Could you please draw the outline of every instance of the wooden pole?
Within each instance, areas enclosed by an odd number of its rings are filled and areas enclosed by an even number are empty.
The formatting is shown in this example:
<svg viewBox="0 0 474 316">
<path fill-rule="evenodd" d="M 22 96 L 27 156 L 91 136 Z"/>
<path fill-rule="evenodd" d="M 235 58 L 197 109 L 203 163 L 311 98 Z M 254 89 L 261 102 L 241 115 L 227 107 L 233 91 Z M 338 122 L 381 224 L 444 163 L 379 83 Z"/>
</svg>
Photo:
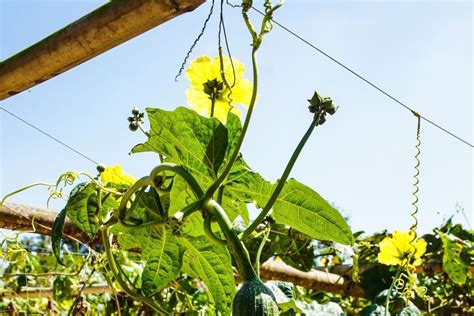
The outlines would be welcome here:
<svg viewBox="0 0 474 316">
<path fill-rule="evenodd" d="M 325 268 L 317 268 L 308 272 L 300 271 L 281 262 L 266 262 L 260 266 L 261 279 L 266 280 L 277 280 L 289 282 L 305 287 L 334 293 L 338 293 L 355 297 L 360 297 L 364 295 L 363 289 L 353 283 L 350 279 L 352 267 L 347 265 L 338 265 Z M 28 232 L 35 232 L 41 234 L 50 235 L 52 226 L 57 214 L 56 212 L 48 212 L 41 209 L 13 203 L 5 203 L 0 208 L 0 228 Z M 70 220 L 66 219 L 63 234 L 64 238 L 74 239 L 83 242 L 87 242 L 87 236 L 74 226 Z M 440 263 L 427 266 L 417 266 L 416 273 L 440 273 L 444 271 Z M 360 266 L 360 272 L 370 267 L 371 266 Z M 470 266 L 468 271 L 474 271 L 474 267 Z M 94 243 L 99 242 L 95 239 Z"/>
<path fill-rule="evenodd" d="M 49 212 L 43 209 L 13 203 L 5 202 L 0 208 L 0 228 L 24 232 L 38 233 L 44 235 L 51 235 L 51 230 L 55 219 L 57 215 L 57 213 L 53 211 Z M 71 223 L 70 219 L 66 218 L 63 234 L 65 238 L 78 240 L 84 243 L 88 238 L 83 232 Z"/>
<path fill-rule="evenodd" d="M 359 288 L 353 289 L 349 278 L 325 271 L 317 271 L 303 272 L 289 266 L 281 262 L 265 262 L 260 269 L 261 276 L 263 280 L 277 280 L 290 282 L 305 287 L 337 293 L 346 293 L 350 295 L 357 296 L 363 295 L 363 290 Z M 54 220 L 57 216 L 57 212 L 49 212 L 41 209 L 13 203 L 6 202 L 0 209 L 0 228 L 50 235 Z M 63 232 L 65 238 L 73 238 L 82 242 L 87 242 L 87 237 L 79 229 L 75 227 L 69 219 L 66 220 Z M 235 282 L 239 282 L 238 276 Z"/>
<path fill-rule="evenodd" d="M 46 38 L 0 63 L 0 101 L 54 77 L 104 52 L 171 19 L 184 13 L 192 11 L 202 4 L 206 0 L 113 0 L 104 5 Z"/>
</svg>

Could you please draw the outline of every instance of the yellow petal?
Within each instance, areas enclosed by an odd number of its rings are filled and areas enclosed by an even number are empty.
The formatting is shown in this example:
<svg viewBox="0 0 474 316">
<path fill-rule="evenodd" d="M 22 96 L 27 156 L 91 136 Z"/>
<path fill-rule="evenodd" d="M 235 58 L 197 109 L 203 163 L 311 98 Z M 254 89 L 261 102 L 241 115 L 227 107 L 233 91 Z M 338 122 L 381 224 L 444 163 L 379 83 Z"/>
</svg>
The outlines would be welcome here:
<svg viewBox="0 0 474 316">
<path fill-rule="evenodd" d="M 235 85 L 232 89 L 232 93 L 231 94 L 226 96 L 226 97 L 230 97 L 232 100 L 232 104 L 240 104 L 246 108 L 248 108 L 251 100 L 253 86 L 249 80 L 244 79 L 239 81 L 239 83 Z"/>
<path fill-rule="evenodd" d="M 421 238 L 417 240 L 415 244 L 416 251 L 415 253 L 415 257 L 420 258 L 426 251 L 427 244 L 425 240 L 422 238 Z"/>
<path fill-rule="evenodd" d="M 208 95 L 204 93 L 204 91 L 199 89 L 193 88 L 188 88 L 186 91 L 186 95 L 188 104 L 197 112 L 202 115 L 210 115 L 211 100 L 210 100 Z"/>
<path fill-rule="evenodd" d="M 228 103 L 220 101 L 216 101 L 215 106 L 214 112 L 214 116 L 222 122 L 225 123 L 229 112 L 230 111 L 240 117 L 241 116 L 241 112 L 235 107 L 230 107 Z"/>
<path fill-rule="evenodd" d="M 234 78 L 234 72 L 235 76 L 236 83 L 243 78 L 244 68 L 243 64 L 234 58 L 232 58 L 232 64 L 230 58 L 226 56 L 223 56 L 223 62 L 224 74 L 230 86 L 233 84 Z M 216 56 L 212 62 L 212 69 L 214 77 L 222 81 L 220 62 L 219 56 Z M 232 66 L 233 63 L 233 68 Z"/>
<path fill-rule="evenodd" d="M 397 265 L 401 263 L 401 255 L 398 249 L 394 243 L 394 239 L 390 237 L 387 237 L 379 243 L 380 251 L 378 255 L 378 259 L 380 263 L 388 265 Z"/>
<path fill-rule="evenodd" d="M 100 178 L 103 184 L 106 185 L 110 183 L 119 184 L 132 185 L 136 180 L 135 178 L 129 175 L 124 174 L 123 170 L 121 166 L 117 164 L 117 165 L 113 166 L 110 166 L 106 167 L 104 171 L 100 174 Z"/>
<path fill-rule="evenodd" d="M 192 61 L 186 72 L 186 76 L 190 81 L 191 85 L 199 89 L 203 89 L 202 85 L 209 80 L 216 78 L 213 74 L 211 64 L 211 60 L 209 56 L 201 56 Z"/>
</svg>

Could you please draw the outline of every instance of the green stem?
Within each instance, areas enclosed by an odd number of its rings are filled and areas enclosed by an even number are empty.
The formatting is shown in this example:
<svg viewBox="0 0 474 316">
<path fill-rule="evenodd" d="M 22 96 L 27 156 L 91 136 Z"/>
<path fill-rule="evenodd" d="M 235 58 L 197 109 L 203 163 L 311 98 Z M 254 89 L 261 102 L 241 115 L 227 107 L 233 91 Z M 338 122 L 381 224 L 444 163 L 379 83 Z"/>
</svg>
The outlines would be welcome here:
<svg viewBox="0 0 474 316">
<path fill-rule="evenodd" d="M 89 174 L 85 172 L 79 172 L 79 175 L 84 176 L 88 178 L 100 189 L 108 193 L 109 193 L 121 196 L 123 194 L 114 190 L 112 190 L 102 185 L 93 177 Z"/>
<path fill-rule="evenodd" d="M 163 315 L 169 315 L 169 313 L 161 306 L 151 299 L 140 295 L 127 284 L 122 278 L 119 272 L 110 246 L 110 242 L 108 238 L 107 228 L 101 228 L 101 235 L 104 247 L 105 252 L 107 257 L 110 270 L 121 287 L 127 295 L 138 301 L 142 301 L 149 306 L 155 311 Z"/>
<path fill-rule="evenodd" d="M 256 53 L 258 48 L 253 47 L 252 52 L 253 79 L 253 89 L 251 99 L 246 117 L 244 124 L 242 128 L 241 134 L 237 144 L 223 172 L 207 191 L 204 199 L 211 199 L 213 195 L 223 182 L 226 178 L 239 154 L 240 150 L 248 128 L 257 97 L 258 83 L 258 69 L 257 64 Z"/>
<path fill-rule="evenodd" d="M 151 185 L 155 186 L 154 185 L 154 180 L 161 172 L 166 171 L 170 171 L 175 173 L 182 177 L 185 181 L 192 189 L 196 196 L 201 197 L 205 194 L 204 193 L 200 186 L 194 177 L 185 169 L 182 166 L 172 163 L 165 162 L 155 167 L 150 173 L 149 177 L 151 181 Z"/>
<path fill-rule="evenodd" d="M 212 95 L 210 99 L 211 99 L 211 107 L 210 116 L 211 118 L 214 117 L 215 103 L 215 93 L 212 93 Z"/>
<path fill-rule="evenodd" d="M 241 235 L 239 239 L 244 239 L 250 235 L 267 216 L 282 190 L 297 159 L 302 150 L 317 124 L 318 125 L 321 115 L 320 113 L 315 116 L 308 129 L 299 143 L 292 155 L 277 185 L 270 198 L 260 213 L 257 217 L 245 230 Z"/>
<path fill-rule="evenodd" d="M 390 297 L 395 284 L 399 277 L 402 271 L 402 267 L 400 267 L 397 272 L 391 284 L 386 297 L 385 306 L 385 312 L 384 310 L 385 316 L 389 316 L 390 315 L 389 310 Z"/>
<path fill-rule="evenodd" d="M 261 254 L 266 243 L 268 239 L 271 229 L 271 225 L 272 224 L 268 223 L 268 229 L 260 244 L 256 254 L 255 263 L 255 269 L 257 273 L 257 276 L 260 277 L 260 262 Z"/>
<path fill-rule="evenodd" d="M 8 197 L 12 196 L 21 192 L 35 186 L 40 186 L 55 187 L 55 185 L 53 184 L 42 182 L 38 182 L 26 186 L 22 188 L 12 192 L 4 196 L 0 202 L 0 206 L 2 206 L 5 201 Z"/>
<path fill-rule="evenodd" d="M 244 282 L 250 280 L 258 278 L 258 277 L 253 267 L 247 250 L 243 244 L 239 239 L 237 235 L 233 229 L 232 230 L 232 225 L 224 210 L 222 208 L 216 201 L 211 199 L 205 204 L 205 209 L 208 213 L 214 215 L 227 241 L 227 245 L 231 253 L 234 257 L 240 273 Z"/>
<path fill-rule="evenodd" d="M 227 244 L 227 241 L 219 238 L 215 234 L 212 230 L 212 225 L 211 227 L 212 222 L 212 218 L 210 214 L 205 214 L 207 215 L 204 219 L 204 223 L 203 225 L 204 231 L 211 241 L 212 241 L 218 244 L 225 245 Z"/>
<path fill-rule="evenodd" d="M 138 180 L 131 186 L 129 188 L 125 193 L 122 198 L 119 206 L 117 210 L 117 216 L 120 223 L 125 226 L 129 226 L 128 225 L 124 220 L 126 219 L 126 216 L 125 212 L 127 208 L 127 204 L 133 195 L 139 190 L 143 187 L 150 185 L 151 185 L 150 179 L 147 175 Z"/>
</svg>

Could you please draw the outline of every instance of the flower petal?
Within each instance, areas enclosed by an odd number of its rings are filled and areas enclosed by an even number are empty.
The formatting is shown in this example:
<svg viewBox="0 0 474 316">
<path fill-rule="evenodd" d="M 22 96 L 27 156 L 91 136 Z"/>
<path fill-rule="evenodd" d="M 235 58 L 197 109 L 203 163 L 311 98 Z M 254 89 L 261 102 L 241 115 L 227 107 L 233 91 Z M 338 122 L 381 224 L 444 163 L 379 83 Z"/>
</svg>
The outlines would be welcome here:
<svg viewBox="0 0 474 316">
<path fill-rule="evenodd" d="M 106 185 L 110 183 L 119 184 L 132 185 L 136 180 L 135 178 L 129 175 L 124 174 L 122 167 L 120 165 L 116 164 L 115 166 L 110 166 L 106 167 L 104 171 L 100 174 L 100 178 L 103 184 Z"/>
<path fill-rule="evenodd" d="M 199 89 L 203 89 L 202 85 L 209 80 L 211 80 L 218 77 L 214 77 L 211 66 L 211 60 L 209 56 L 201 56 L 191 62 L 189 67 L 186 72 L 186 76 L 190 81 L 191 85 Z"/>
</svg>

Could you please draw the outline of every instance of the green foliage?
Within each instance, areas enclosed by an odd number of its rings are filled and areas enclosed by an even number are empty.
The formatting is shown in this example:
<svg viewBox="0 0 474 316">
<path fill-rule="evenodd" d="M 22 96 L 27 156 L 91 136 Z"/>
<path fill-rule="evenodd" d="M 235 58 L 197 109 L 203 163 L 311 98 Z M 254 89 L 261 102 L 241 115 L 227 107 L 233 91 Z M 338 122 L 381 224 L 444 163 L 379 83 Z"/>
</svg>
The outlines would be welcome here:
<svg viewBox="0 0 474 316">
<path fill-rule="evenodd" d="M 142 258 L 146 263 L 142 275 L 142 291 L 144 295 L 148 297 L 153 295 L 164 288 L 167 284 L 178 277 L 182 262 L 182 250 L 180 246 L 180 242 L 178 238 L 174 236 L 171 230 L 165 226 L 158 226 L 154 227 L 134 229 L 133 232 L 129 231 L 125 236 L 129 238 L 134 238 L 134 243 L 124 244 L 131 248 L 139 248 L 142 254 Z M 120 240 L 124 243 L 123 238 Z"/>
<path fill-rule="evenodd" d="M 80 183 L 72 190 L 65 208 L 65 212 L 72 222 L 85 233 L 91 240 L 95 237 L 101 223 L 101 217 L 109 211 L 117 207 L 118 203 L 115 199 L 107 197 L 99 203 L 98 187 L 93 183 Z M 101 204 L 101 209 L 99 208 L 99 204 Z"/>
<path fill-rule="evenodd" d="M 217 119 L 207 118 L 199 115 L 194 111 L 183 107 L 179 107 L 173 111 L 167 111 L 148 107 L 147 111 L 150 122 L 151 129 L 148 140 L 143 144 L 139 144 L 132 149 L 132 153 L 145 152 L 156 152 L 161 154 L 166 157 L 166 161 L 176 163 L 186 167 L 189 171 L 203 187 L 207 187 L 211 182 L 217 176 L 216 172 L 223 161 L 225 155 L 228 142 L 228 135 L 227 131 Z"/>
<path fill-rule="evenodd" d="M 52 239 L 51 237 L 52 249 L 54 254 L 57 260 L 60 264 L 64 265 L 61 258 L 60 249 L 61 246 L 63 229 L 66 217 L 66 209 L 63 209 L 57 216 L 53 224 L 52 231 Z"/>
<path fill-rule="evenodd" d="M 315 239 L 335 241 L 344 244 L 353 244 L 352 232 L 343 217 L 315 191 L 294 179 L 290 179 L 285 185 L 281 193 L 274 204 L 272 215 L 276 222 L 290 226 L 302 232 Z M 265 205 L 272 195 L 274 185 L 272 185 L 258 174 L 249 170 L 246 170 L 234 178 L 229 177 L 229 183 L 227 183 L 226 190 L 232 192 L 235 196 L 252 197 L 256 202 L 257 206 L 262 207 Z"/>
<path fill-rule="evenodd" d="M 205 284 L 208 290 L 210 297 L 210 301 L 215 304 L 217 309 L 225 315 L 229 314 L 231 309 L 232 299 L 236 291 L 235 288 L 230 255 L 226 247 L 211 244 L 205 236 L 195 237 L 181 238 L 181 244 L 185 249 L 183 261 L 183 272 L 193 277 L 201 279 Z"/>
<path fill-rule="evenodd" d="M 262 252 L 260 261 L 264 262 L 272 257 L 277 256 L 284 262 L 289 265 L 303 271 L 310 271 L 314 266 L 314 262 L 315 258 L 314 254 L 313 239 L 307 235 L 281 224 L 272 223 L 268 241 L 265 245 Z M 246 245 L 252 258 L 256 255 L 258 246 L 259 246 L 264 235 L 264 233 L 257 229 L 256 233 L 247 238 Z"/>
</svg>

